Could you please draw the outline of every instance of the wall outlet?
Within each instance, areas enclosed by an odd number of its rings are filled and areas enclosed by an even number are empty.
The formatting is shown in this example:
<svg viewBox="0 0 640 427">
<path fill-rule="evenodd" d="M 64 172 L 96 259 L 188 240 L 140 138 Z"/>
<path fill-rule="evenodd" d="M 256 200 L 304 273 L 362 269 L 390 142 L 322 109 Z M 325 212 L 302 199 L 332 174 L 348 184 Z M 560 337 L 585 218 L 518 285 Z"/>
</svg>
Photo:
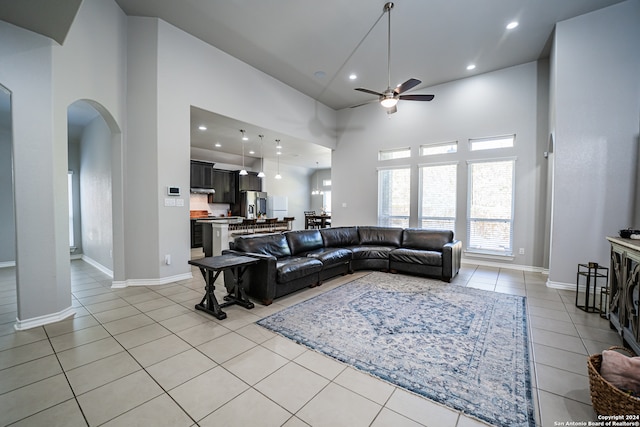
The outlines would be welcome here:
<svg viewBox="0 0 640 427">
<path fill-rule="evenodd" d="M 166 265 L 170 265 L 171 263 L 171 256 L 170 254 L 166 254 L 164 258 L 164 262 Z"/>
<path fill-rule="evenodd" d="M 519 248 L 519 253 L 520 255 L 524 255 L 525 253 L 525 249 L 523 248 Z"/>
</svg>

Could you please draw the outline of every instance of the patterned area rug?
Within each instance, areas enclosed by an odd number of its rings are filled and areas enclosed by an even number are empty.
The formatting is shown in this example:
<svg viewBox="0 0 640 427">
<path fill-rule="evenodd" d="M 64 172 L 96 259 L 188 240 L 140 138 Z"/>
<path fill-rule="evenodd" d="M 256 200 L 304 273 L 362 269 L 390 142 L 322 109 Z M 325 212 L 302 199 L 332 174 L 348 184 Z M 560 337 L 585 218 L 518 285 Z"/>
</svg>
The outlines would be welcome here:
<svg viewBox="0 0 640 427">
<path fill-rule="evenodd" d="M 375 272 L 256 322 L 286 337 L 396 385 L 497 426 L 534 426 L 527 330 L 524 297 L 503 294 L 452 285 L 436 280 Z"/>
</svg>

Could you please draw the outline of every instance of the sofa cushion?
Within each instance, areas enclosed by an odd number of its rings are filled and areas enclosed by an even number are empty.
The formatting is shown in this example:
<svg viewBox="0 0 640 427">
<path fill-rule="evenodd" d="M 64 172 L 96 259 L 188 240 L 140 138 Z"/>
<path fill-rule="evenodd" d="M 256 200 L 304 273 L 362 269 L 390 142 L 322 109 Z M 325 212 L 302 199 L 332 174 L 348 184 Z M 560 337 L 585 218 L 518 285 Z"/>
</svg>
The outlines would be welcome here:
<svg viewBox="0 0 640 427">
<path fill-rule="evenodd" d="M 349 247 L 348 249 L 352 251 L 354 260 L 361 259 L 386 259 L 389 257 L 389 253 L 396 248 L 392 246 L 378 246 L 370 245 L 368 246 L 359 246 Z"/>
<path fill-rule="evenodd" d="M 320 231 L 325 247 L 341 247 L 358 245 L 359 243 L 358 229 L 355 227 L 335 227 L 322 229 Z"/>
<path fill-rule="evenodd" d="M 315 250 L 323 247 L 323 241 L 319 230 L 300 230 L 296 231 L 292 231 L 284 233 L 286 237 L 292 255 L 296 255 Z"/>
<path fill-rule="evenodd" d="M 442 266 L 442 252 L 438 251 L 432 251 L 417 249 L 403 248 L 399 248 L 391 251 L 389 255 L 390 261 L 396 262 L 434 266 Z"/>
<path fill-rule="evenodd" d="M 352 258 L 352 251 L 342 248 L 321 248 L 314 251 L 307 253 L 307 256 L 320 260 L 323 263 L 324 267 L 329 267 L 333 266 L 337 264 L 343 264 L 349 262 Z"/>
<path fill-rule="evenodd" d="M 246 237 L 236 237 L 234 241 L 234 249 L 239 251 L 264 254 L 265 255 L 271 255 L 279 258 L 291 256 L 291 252 L 288 245 L 286 237 L 282 234 L 275 234 L 271 235 Z"/>
<path fill-rule="evenodd" d="M 391 246 L 400 247 L 401 245 L 403 228 L 377 227 L 369 227 L 365 226 L 363 227 L 358 227 L 359 240 L 361 245 Z"/>
<path fill-rule="evenodd" d="M 276 280 L 279 283 L 284 283 L 307 276 L 318 273 L 322 270 L 323 265 L 321 261 L 310 257 L 299 257 L 294 256 L 290 257 L 278 259 L 276 266 L 277 275 Z"/>
<path fill-rule="evenodd" d="M 425 250 L 430 251 L 437 251 L 441 252 L 445 244 L 452 242 L 454 234 L 453 231 L 445 230 L 438 230 L 424 229 L 410 228 L 403 231 L 402 244 L 402 248 L 408 248 Z"/>
</svg>

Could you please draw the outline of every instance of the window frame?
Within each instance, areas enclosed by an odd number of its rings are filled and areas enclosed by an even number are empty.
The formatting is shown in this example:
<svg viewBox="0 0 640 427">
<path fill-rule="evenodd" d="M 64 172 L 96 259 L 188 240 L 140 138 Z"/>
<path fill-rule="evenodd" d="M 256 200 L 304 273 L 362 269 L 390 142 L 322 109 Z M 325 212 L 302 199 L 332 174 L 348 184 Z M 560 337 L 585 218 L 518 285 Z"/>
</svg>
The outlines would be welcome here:
<svg viewBox="0 0 640 427">
<path fill-rule="evenodd" d="M 513 149 L 515 146 L 516 138 L 516 134 L 507 134 L 503 135 L 499 135 L 487 137 L 477 138 L 469 138 L 468 142 L 469 144 L 469 152 L 475 152 L 491 150 L 508 149 Z M 474 143 L 480 143 L 494 141 L 505 140 L 507 139 L 511 139 L 511 145 L 509 146 L 492 147 L 480 148 L 474 148 Z"/>
<path fill-rule="evenodd" d="M 412 198 L 411 183 L 412 169 L 411 165 L 404 164 L 400 165 L 385 167 L 377 167 L 377 222 L 378 226 L 389 227 L 409 227 L 411 216 L 411 196 Z M 381 188 L 382 172 L 390 171 L 392 170 L 405 170 L 409 172 L 408 181 L 408 211 L 407 215 L 385 215 L 381 214 L 382 200 Z M 403 222 L 403 225 L 398 226 L 392 225 L 394 219 Z M 382 217 L 386 219 L 386 221 L 382 221 Z"/>
<path fill-rule="evenodd" d="M 466 196 L 467 212 L 465 221 L 467 241 L 465 251 L 472 254 L 481 254 L 492 255 L 502 257 L 513 257 L 513 251 L 514 230 L 515 216 L 515 205 L 516 171 L 517 157 L 502 157 L 498 158 L 492 158 L 467 160 L 467 192 Z M 509 249 L 504 251 L 473 246 L 471 246 L 471 222 L 474 220 L 483 220 L 486 218 L 471 218 L 473 187 L 473 176 L 471 169 L 474 164 L 485 163 L 507 162 L 508 161 L 512 162 L 511 181 L 511 199 L 509 227 Z M 506 220 L 493 218 L 488 220 L 498 222 Z"/>
<path fill-rule="evenodd" d="M 394 160 L 412 158 L 411 147 L 399 147 L 401 148 L 396 148 L 380 150 L 378 152 L 378 161 L 385 162 Z M 383 158 L 383 154 L 396 153 L 402 153 L 405 152 L 408 154 L 405 156 L 395 157 Z"/>
<path fill-rule="evenodd" d="M 459 163 L 457 160 L 452 162 L 445 162 L 421 164 L 418 165 L 418 209 L 417 216 L 419 228 L 423 228 L 423 220 L 428 219 L 449 221 L 447 220 L 452 220 L 452 225 L 449 229 L 455 232 L 456 228 L 458 191 L 459 190 L 458 175 L 458 167 Z M 423 199 L 424 192 L 423 189 L 423 169 L 429 167 L 437 167 L 440 166 L 455 166 L 455 174 L 454 178 L 455 182 L 454 187 L 455 185 L 454 212 L 453 217 L 427 217 L 422 215 Z"/>
<path fill-rule="evenodd" d="M 459 144 L 457 140 L 450 141 L 440 142 L 433 143 L 421 144 L 419 148 L 419 157 L 426 157 L 444 155 L 454 154 L 458 152 L 458 146 Z M 454 146 L 456 150 L 447 152 L 439 153 L 425 153 L 423 152 L 425 149 L 439 147 L 445 147 L 447 146 Z"/>
</svg>

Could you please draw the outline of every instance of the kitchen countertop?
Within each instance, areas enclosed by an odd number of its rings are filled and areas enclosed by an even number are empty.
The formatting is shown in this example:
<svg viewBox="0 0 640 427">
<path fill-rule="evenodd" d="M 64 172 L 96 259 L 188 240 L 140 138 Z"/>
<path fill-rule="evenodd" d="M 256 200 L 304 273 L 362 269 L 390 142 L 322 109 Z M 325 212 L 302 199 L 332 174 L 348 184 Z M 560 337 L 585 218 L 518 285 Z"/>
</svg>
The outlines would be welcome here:
<svg viewBox="0 0 640 427">
<path fill-rule="evenodd" d="M 231 216 L 219 217 L 212 216 L 208 217 L 202 217 L 190 218 L 196 220 L 201 223 L 214 223 L 212 222 L 221 223 L 235 223 L 242 222 L 243 217 L 235 216 Z"/>
</svg>

